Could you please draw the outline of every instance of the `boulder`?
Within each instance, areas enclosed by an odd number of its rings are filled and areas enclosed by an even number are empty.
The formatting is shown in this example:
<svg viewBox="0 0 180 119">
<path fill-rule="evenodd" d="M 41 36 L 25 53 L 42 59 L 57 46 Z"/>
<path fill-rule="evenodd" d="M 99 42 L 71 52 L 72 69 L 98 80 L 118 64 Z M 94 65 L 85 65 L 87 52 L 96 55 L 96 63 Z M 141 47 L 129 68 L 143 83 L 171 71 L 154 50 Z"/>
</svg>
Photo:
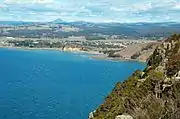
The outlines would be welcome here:
<svg viewBox="0 0 180 119">
<path fill-rule="evenodd" d="M 115 119 L 133 119 L 133 117 L 129 115 L 118 115 L 118 117 L 117 115 Z"/>
<path fill-rule="evenodd" d="M 89 119 L 93 119 L 94 117 L 93 112 L 90 112 L 88 118 Z"/>
</svg>

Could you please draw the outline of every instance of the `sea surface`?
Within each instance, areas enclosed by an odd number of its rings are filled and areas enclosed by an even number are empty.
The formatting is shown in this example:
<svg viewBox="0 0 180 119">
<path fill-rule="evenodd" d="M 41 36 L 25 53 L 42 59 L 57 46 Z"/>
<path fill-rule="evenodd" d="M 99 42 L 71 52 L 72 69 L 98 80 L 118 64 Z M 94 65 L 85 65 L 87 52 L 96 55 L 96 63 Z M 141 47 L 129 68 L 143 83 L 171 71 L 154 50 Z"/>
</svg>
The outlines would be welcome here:
<svg viewBox="0 0 180 119">
<path fill-rule="evenodd" d="M 31 50 L 9 49 L 0 49 L 0 119 L 87 119 L 88 113 L 96 109 L 103 102 L 105 97 L 110 93 L 117 81 L 122 81 L 128 78 L 135 70 L 140 69 L 142 70 L 146 65 L 143 63 L 128 61 L 115 62 L 115 61 L 102 60 L 90 59 L 87 54 L 77 53 L 68 53 L 56 51 L 38 50 Z"/>
</svg>

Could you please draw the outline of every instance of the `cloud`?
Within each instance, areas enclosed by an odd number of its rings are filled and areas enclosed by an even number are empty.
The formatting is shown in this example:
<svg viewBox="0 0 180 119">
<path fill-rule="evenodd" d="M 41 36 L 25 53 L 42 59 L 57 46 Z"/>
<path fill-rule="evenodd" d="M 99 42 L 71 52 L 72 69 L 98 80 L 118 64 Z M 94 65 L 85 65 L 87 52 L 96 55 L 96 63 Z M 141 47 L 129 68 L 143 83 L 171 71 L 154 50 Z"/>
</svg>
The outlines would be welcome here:
<svg viewBox="0 0 180 119">
<path fill-rule="evenodd" d="M 176 6 L 175 4 L 174 9 L 179 10 L 180 8 L 180 3 L 176 4 Z"/>
<path fill-rule="evenodd" d="M 55 1 L 53 0 L 5 0 L 4 3 L 9 4 L 45 4 L 52 3 Z"/>
<path fill-rule="evenodd" d="M 46 21 L 50 21 L 59 18 L 70 21 L 77 20 L 81 20 L 95 22 L 109 21 L 130 22 L 153 22 L 174 21 L 179 22 L 180 20 L 177 16 L 180 16 L 180 1 L 178 0 L 122 0 L 4 0 L 0 0 L 0 20 L 4 19 L 11 20 L 25 20 L 42 21 L 40 20 Z"/>
</svg>

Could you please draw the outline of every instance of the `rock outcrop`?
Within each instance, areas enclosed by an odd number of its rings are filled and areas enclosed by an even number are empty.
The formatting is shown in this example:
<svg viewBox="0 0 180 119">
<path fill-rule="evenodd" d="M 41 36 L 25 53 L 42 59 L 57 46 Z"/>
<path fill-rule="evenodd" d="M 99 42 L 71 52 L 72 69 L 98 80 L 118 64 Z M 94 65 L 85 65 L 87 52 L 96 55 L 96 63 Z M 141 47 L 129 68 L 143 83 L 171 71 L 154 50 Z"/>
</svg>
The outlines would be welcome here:
<svg viewBox="0 0 180 119">
<path fill-rule="evenodd" d="M 118 117 L 117 115 L 115 119 L 133 119 L 133 117 L 129 115 L 118 115 Z"/>
<path fill-rule="evenodd" d="M 82 47 L 72 46 L 64 46 L 62 49 L 63 51 L 76 52 L 82 51 L 84 49 Z"/>
<path fill-rule="evenodd" d="M 106 97 L 105 102 L 96 109 L 96 112 L 92 113 L 92 119 L 179 119 L 180 117 L 180 35 L 175 34 L 169 38 L 163 43 L 156 48 L 152 55 L 148 58 L 147 66 L 144 71 L 136 71 L 129 79 L 122 82 L 118 82 L 110 94 Z M 128 115 L 122 115 L 126 113 Z"/>
</svg>

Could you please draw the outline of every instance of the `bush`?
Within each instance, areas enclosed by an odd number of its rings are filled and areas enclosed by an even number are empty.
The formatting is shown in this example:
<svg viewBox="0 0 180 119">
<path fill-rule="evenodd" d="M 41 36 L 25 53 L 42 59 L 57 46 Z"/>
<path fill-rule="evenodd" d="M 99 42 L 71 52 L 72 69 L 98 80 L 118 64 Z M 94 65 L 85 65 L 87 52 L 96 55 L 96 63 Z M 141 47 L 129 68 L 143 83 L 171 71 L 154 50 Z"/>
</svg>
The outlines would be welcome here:
<svg viewBox="0 0 180 119">
<path fill-rule="evenodd" d="M 167 74 L 166 72 L 167 76 L 171 77 L 175 75 L 177 72 L 178 74 L 178 72 L 180 69 L 180 54 L 178 53 L 169 58 L 168 62 L 166 68 L 167 66 Z"/>
</svg>

